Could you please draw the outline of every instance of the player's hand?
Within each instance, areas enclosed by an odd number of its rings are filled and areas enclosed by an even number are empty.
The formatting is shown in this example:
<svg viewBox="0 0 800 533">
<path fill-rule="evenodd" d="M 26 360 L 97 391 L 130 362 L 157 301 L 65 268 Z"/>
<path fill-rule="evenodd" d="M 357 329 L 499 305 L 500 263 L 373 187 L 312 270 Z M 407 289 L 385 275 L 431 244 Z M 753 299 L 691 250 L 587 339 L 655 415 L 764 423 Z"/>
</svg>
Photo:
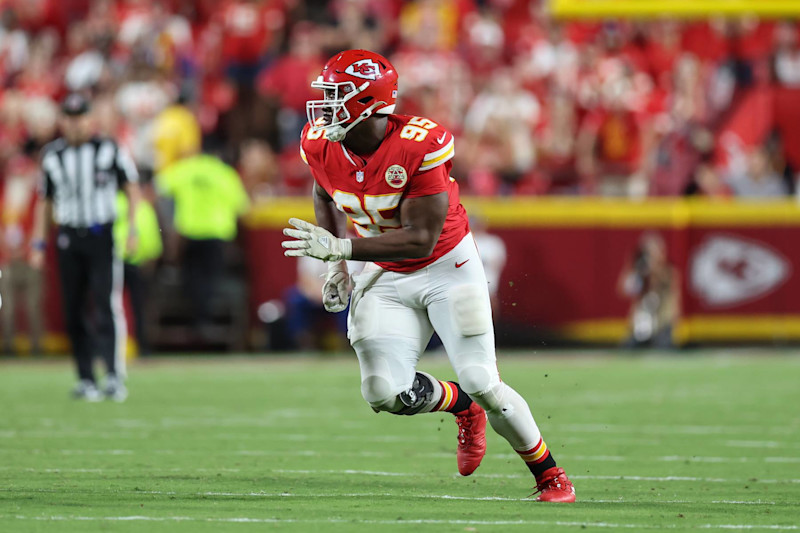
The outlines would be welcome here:
<svg viewBox="0 0 800 533">
<path fill-rule="evenodd" d="M 329 231 L 308 222 L 295 218 L 291 218 L 288 223 L 297 229 L 285 228 L 283 234 L 296 240 L 282 242 L 282 247 L 286 249 L 285 256 L 293 257 L 307 256 L 326 261 L 336 261 L 344 259 L 350 259 L 352 254 L 352 244 L 350 239 L 340 239 L 332 235 Z"/>
<path fill-rule="evenodd" d="M 346 262 L 343 260 L 328 263 L 328 270 L 322 290 L 323 302 L 326 311 L 333 313 L 337 313 L 345 310 L 348 304 L 351 287 L 350 276 L 348 271 Z"/>
<path fill-rule="evenodd" d="M 126 257 L 131 257 L 135 255 L 138 250 L 139 244 L 139 239 L 137 233 L 130 233 L 126 240 L 126 247 L 125 251 L 126 253 Z"/>
</svg>

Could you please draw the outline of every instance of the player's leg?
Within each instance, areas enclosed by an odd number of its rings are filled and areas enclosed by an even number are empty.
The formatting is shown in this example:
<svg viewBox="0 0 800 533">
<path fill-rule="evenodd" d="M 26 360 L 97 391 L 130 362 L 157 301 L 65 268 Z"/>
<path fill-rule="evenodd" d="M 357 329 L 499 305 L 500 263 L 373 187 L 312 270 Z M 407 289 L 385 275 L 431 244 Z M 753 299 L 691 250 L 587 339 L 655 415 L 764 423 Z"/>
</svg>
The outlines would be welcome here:
<svg viewBox="0 0 800 533">
<path fill-rule="evenodd" d="M 90 289 L 96 321 L 96 346 L 105 363 L 107 371 L 104 393 L 110 398 L 116 401 L 124 401 L 127 397 L 127 390 L 124 384 L 126 373 L 125 351 L 127 340 L 127 327 L 122 302 L 123 278 L 124 272 L 122 259 L 116 256 L 110 231 L 94 236 L 94 245 L 91 252 L 91 268 Z"/>
<path fill-rule="evenodd" d="M 362 396 L 376 412 L 384 411 L 396 414 L 414 414 L 414 406 L 406 406 L 400 396 L 412 389 L 416 376 L 416 367 L 422 348 L 432 334 L 432 328 L 423 311 L 411 308 L 402 303 L 396 289 L 392 286 L 391 273 L 368 266 L 363 273 L 355 276 L 348 320 L 348 337 L 359 359 Z M 419 391 L 424 395 L 429 391 Z"/>
<path fill-rule="evenodd" d="M 458 463 L 461 475 L 469 475 L 476 469 L 485 453 L 486 414 L 455 382 L 441 381 L 427 373 L 416 371 L 417 363 L 433 332 L 423 301 L 428 289 L 428 270 L 410 274 L 402 274 L 371 270 L 354 277 L 355 285 L 351 299 L 348 336 L 359 358 L 362 378 L 362 394 L 375 411 L 384 411 L 405 415 L 439 411 L 455 413 L 460 430 L 459 434 Z"/>
<path fill-rule="evenodd" d="M 78 374 L 79 382 L 73 392 L 74 397 L 95 401 L 103 399 L 96 387 L 93 365 L 93 347 L 90 336 L 86 316 L 86 309 L 89 275 L 86 256 L 80 249 L 80 244 L 77 239 L 65 233 L 60 233 L 58 239 L 58 265 L 61 285 L 63 309 L 66 329 L 69 337 Z"/>
<path fill-rule="evenodd" d="M 138 265 L 131 263 L 123 262 L 123 287 L 127 288 L 134 324 L 133 330 L 138 346 L 138 353 L 141 355 L 149 354 L 149 347 L 145 325 L 147 283 L 145 271 Z"/>
<path fill-rule="evenodd" d="M 525 462 L 540 486 L 555 472 L 559 471 L 525 400 L 512 388 L 500 380 L 495 354 L 490 300 L 482 265 L 470 235 L 464 241 L 431 268 L 432 281 L 437 288 L 431 295 L 428 310 L 430 320 L 442 340 L 463 389 L 473 400 L 486 410 L 491 427 L 507 440 Z M 557 494 L 565 500 L 574 498 L 570 483 L 567 492 Z"/>
<path fill-rule="evenodd" d="M 407 415 L 450 409 L 460 406 L 464 401 L 472 402 L 466 394 L 458 394 L 458 386 L 449 382 L 443 382 L 426 373 L 416 371 L 418 360 L 433 332 L 425 310 L 411 307 L 401 293 L 407 287 L 420 287 L 420 283 L 409 275 L 401 276 L 388 272 L 372 270 L 355 277 L 356 284 L 352 295 L 348 328 L 348 336 L 358 356 L 361 372 L 361 389 L 363 397 L 375 411 L 386 411 L 394 414 Z"/>
</svg>

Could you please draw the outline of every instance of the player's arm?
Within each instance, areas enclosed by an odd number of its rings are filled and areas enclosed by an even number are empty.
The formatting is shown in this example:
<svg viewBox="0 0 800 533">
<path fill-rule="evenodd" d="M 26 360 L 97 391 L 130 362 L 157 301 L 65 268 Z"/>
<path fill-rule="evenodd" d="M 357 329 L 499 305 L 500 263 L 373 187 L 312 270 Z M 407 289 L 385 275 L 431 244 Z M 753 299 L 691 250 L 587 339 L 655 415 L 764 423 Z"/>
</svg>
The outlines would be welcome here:
<svg viewBox="0 0 800 533">
<path fill-rule="evenodd" d="M 133 254 L 138 246 L 137 215 L 137 210 L 142 197 L 139 181 L 138 171 L 133 161 L 127 152 L 121 147 L 117 145 L 117 150 L 115 164 L 117 169 L 118 185 L 123 191 L 127 198 L 129 206 L 128 211 L 128 224 L 129 232 L 126 244 L 126 251 Z"/>
<path fill-rule="evenodd" d="M 336 236 L 345 234 L 339 223 L 344 221 L 344 217 L 335 213 L 336 209 L 332 201 L 326 200 L 324 196 L 315 194 L 314 202 L 319 226 L 294 218 L 289 221 L 295 229 L 285 229 L 284 234 L 297 240 L 283 242 L 282 246 L 286 249 L 285 256 L 309 256 L 328 261 L 337 261 L 343 259 L 351 259 L 365 261 L 391 261 L 426 257 L 431 254 L 442 230 L 450 202 L 446 192 L 404 199 L 400 205 L 401 228 L 370 238 L 353 240 Z"/>
<path fill-rule="evenodd" d="M 125 250 L 127 254 L 133 254 L 137 251 L 139 244 L 137 217 L 138 208 L 142 199 L 142 192 L 138 182 L 127 182 L 122 189 L 128 200 L 128 234 L 126 239 Z"/>
<path fill-rule="evenodd" d="M 55 193 L 54 183 L 48 169 L 48 163 L 52 163 L 52 158 L 57 157 L 51 153 L 47 153 L 42 158 L 42 180 L 37 194 L 37 198 L 34 210 L 33 224 L 30 245 L 29 263 L 33 268 L 38 269 L 42 268 L 45 258 L 46 241 L 52 216 L 52 206 Z"/>
<path fill-rule="evenodd" d="M 449 199 L 446 191 L 438 194 L 404 199 L 400 205 L 401 229 L 389 232 L 370 238 L 358 239 L 352 242 L 352 259 L 366 261 L 394 261 L 427 257 L 431 255 L 442 231 L 449 207 Z"/>
<path fill-rule="evenodd" d="M 124 185 L 123 190 L 128 199 L 129 205 L 129 222 L 132 233 L 136 231 L 136 211 L 143 197 L 141 189 L 137 182 L 129 182 Z"/>
<path fill-rule="evenodd" d="M 341 312 L 347 308 L 351 286 L 349 273 L 345 259 L 341 259 L 328 262 L 328 270 L 322 290 L 322 297 L 324 308 L 330 312 Z M 345 240 L 347 218 L 345 214 L 337 209 L 335 203 L 329 194 L 315 182 L 313 194 L 314 209 L 317 222 L 321 230 L 329 232 L 331 238 Z"/>
<path fill-rule="evenodd" d="M 52 201 L 50 197 L 40 196 L 37 200 L 34 210 L 34 217 L 31 242 L 31 248 L 29 260 L 32 267 L 36 269 L 42 268 L 45 257 L 46 239 L 52 214 Z"/>
<path fill-rule="evenodd" d="M 313 192 L 313 202 L 315 214 L 318 226 L 328 231 L 336 237 L 340 238 L 344 238 L 346 234 L 347 215 L 337 209 L 334 201 L 324 188 L 315 182 Z"/>
</svg>

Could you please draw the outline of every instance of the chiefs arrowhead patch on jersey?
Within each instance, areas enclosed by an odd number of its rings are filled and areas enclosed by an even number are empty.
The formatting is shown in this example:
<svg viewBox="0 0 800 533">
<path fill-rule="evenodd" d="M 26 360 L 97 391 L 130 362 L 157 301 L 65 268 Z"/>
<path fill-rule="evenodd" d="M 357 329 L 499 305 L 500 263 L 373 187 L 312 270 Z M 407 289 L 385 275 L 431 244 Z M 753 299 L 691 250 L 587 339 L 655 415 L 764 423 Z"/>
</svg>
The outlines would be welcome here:
<svg viewBox="0 0 800 533">
<path fill-rule="evenodd" d="M 385 175 L 386 182 L 392 187 L 398 189 L 404 187 L 408 179 L 406 170 L 400 165 L 394 164 L 387 169 Z"/>
<path fill-rule="evenodd" d="M 371 59 L 362 59 L 351 64 L 345 69 L 345 73 L 360 78 L 370 80 L 376 80 L 380 72 L 380 68 L 379 64 Z"/>
<path fill-rule="evenodd" d="M 692 257 L 690 276 L 692 291 L 709 306 L 731 306 L 756 299 L 767 294 L 785 282 L 790 274 L 790 265 L 787 260 L 763 244 L 744 240 L 730 236 L 714 236 L 709 238 L 697 248 Z"/>
</svg>

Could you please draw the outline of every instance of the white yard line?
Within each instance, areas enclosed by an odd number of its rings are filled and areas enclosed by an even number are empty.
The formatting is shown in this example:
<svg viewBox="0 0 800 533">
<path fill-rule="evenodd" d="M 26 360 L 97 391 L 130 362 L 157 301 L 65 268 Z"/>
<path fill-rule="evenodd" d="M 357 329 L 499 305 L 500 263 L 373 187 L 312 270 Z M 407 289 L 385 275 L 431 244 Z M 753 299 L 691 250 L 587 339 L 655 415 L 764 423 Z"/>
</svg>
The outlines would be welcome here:
<svg viewBox="0 0 800 533">
<path fill-rule="evenodd" d="M 589 462 L 688 462 L 711 463 L 800 463 L 800 457 L 770 456 L 736 456 L 726 457 L 704 456 L 662 456 L 658 457 L 607 455 L 577 455 L 559 453 L 559 459 Z M 102 450 L 58 449 L 27 449 L 25 453 L 40 455 L 57 453 L 63 455 L 116 455 L 153 454 L 171 455 L 187 453 L 180 450 L 142 450 L 112 449 Z M 329 453 L 334 454 L 325 450 L 289 450 L 279 451 L 263 450 L 238 450 L 224 452 L 228 454 L 247 456 L 274 456 L 278 455 L 307 457 L 324 456 Z M 397 453 L 377 451 L 363 451 L 343 452 L 337 451 L 334 455 L 352 457 L 371 457 L 378 458 L 395 457 Z M 439 452 L 417 453 L 413 457 L 435 459 L 447 459 L 455 456 L 455 450 L 451 452 Z M 492 460 L 500 460 L 517 459 L 517 455 L 512 453 L 488 454 L 485 459 Z M 0 454 L 17 453 L 13 449 L 0 449 Z M 196 452 L 206 454 L 204 449 Z"/>
<path fill-rule="evenodd" d="M 681 476 L 640 476 L 618 475 L 613 476 L 593 475 L 570 475 L 570 479 L 588 480 L 631 481 L 692 482 L 737 483 L 749 482 L 758 483 L 800 483 L 800 479 L 760 479 L 753 481 L 746 479 L 735 479 Z M 331 474 L 354 475 L 401 476 L 417 476 L 422 475 L 417 473 L 406 473 L 347 469 L 341 470 L 315 470 L 293 469 L 275 469 L 271 472 L 291 474 Z M 530 478 L 530 474 L 479 474 L 478 477 L 511 479 L 524 478 Z M 457 475 L 453 477 L 462 477 Z"/>
<path fill-rule="evenodd" d="M 0 453 L 5 454 L 19 453 L 23 451 L 26 454 L 43 455 L 48 454 L 75 455 L 131 455 L 137 453 L 136 451 L 123 449 L 101 449 L 97 450 L 85 449 L 46 449 L 26 448 L 23 450 L 18 450 L 3 448 Z M 149 451 L 142 451 L 142 453 L 153 453 Z"/>
<path fill-rule="evenodd" d="M 725 446 L 733 447 L 756 448 L 775 448 L 779 447 L 786 446 L 786 444 L 778 441 L 756 441 L 758 440 L 745 441 L 729 440 L 724 442 Z"/>
<path fill-rule="evenodd" d="M 748 501 L 726 500 L 717 500 L 709 503 L 716 504 L 722 504 L 745 505 L 776 505 L 776 502 L 758 500 L 756 501 Z"/>
<path fill-rule="evenodd" d="M 647 476 L 625 475 L 571 475 L 570 479 L 581 480 L 635 481 L 662 482 L 699 482 L 722 483 L 766 483 L 770 484 L 781 483 L 800 484 L 800 479 L 757 479 L 697 477 L 689 476 Z M 422 473 L 410 472 L 397 472 L 348 469 L 334 470 L 294 469 L 271 469 L 271 473 L 313 475 L 363 475 L 389 477 L 419 477 Z M 125 469 L 124 467 L 114 468 L 35 468 L 0 466 L 1 471 L 18 470 L 34 473 L 94 473 L 117 472 Z M 237 473 L 243 470 L 238 468 L 170 468 L 168 469 L 153 469 L 148 472 L 194 472 L 209 473 L 224 472 Z M 494 474 L 489 473 L 476 476 L 486 478 L 519 479 L 530 479 L 530 474 Z M 459 474 L 452 477 L 461 477 Z"/>
<path fill-rule="evenodd" d="M 192 497 L 190 496 L 217 497 L 278 499 L 287 498 L 331 499 L 344 498 L 381 498 L 406 499 L 410 498 L 466 501 L 487 501 L 532 502 L 530 497 L 520 498 L 492 496 L 481 497 L 417 493 L 412 494 L 380 493 L 296 493 L 282 492 L 278 493 L 258 492 L 190 492 L 184 493 L 173 491 L 143 490 L 111 491 L 115 494 L 174 496 Z M 778 505 L 778 502 L 759 500 L 748 501 L 736 500 L 714 500 L 710 501 L 629 499 L 620 498 L 616 499 L 578 499 L 579 503 L 592 504 L 659 504 L 742 505 Z M 59 493 L 64 492 L 56 489 L 32 489 L 28 490 L 0 489 L 0 492 L 43 493 Z M 103 491 L 94 491 L 99 494 Z"/>
<path fill-rule="evenodd" d="M 711 529 L 782 530 L 799 530 L 800 526 L 793 525 L 745 524 L 700 524 L 692 526 L 669 524 L 660 525 L 652 524 L 536 520 L 458 520 L 436 519 L 390 520 L 355 519 L 294 519 L 239 517 L 223 518 L 211 518 L 180 516 L 157 517 L 140 515 L 95 517 L 83 516 L 32 516 L 16 515 L 12 517 L 18 520 L 47 521 L 111 521 L 197 522 L 218 523 L 257 523 L 278 524 L 282 523 L 327 524 L 410 525 L 414 524 L 507 526 L 520 525 L 530 525 L 568 527 L 587 527 L 627 529 L 687 529 Z"/>
<path fill-rule="evenodd" d="M 787 483 L 796 484 L 800 483 L 800 479 L 738 479 L 684 476 L 587 475 L 571 475 L 570 479 L 581 480 L 635 481 L 662 482 L 700 482 L 723 483 Z M 391 477 L 419 477 L 422 473 L 410 472 L 397 472 L 349 469 L 332 470 L 296 469 L 271 469 L 271 473 L 313 475 L 361 475 Z M 18 470 L 33 473 L 96 473 L 117 472 L 124 469 L 123 467 L 115 468 L 35 468 L 0 466 L 1 471 Z M 153 469 L 148 472 L 196 472 L 205 473 L 226 472 L 237 473 L 243 470 L 238 468 L 177 468 Z M 495 474 L 487 473 L 478 475 L 484 478 L 520 479 L 530 479 L 530 474 Z M 461 477 L 459 474 L 452 477 Z"/>
<path fill-rule="evenodd" d="M 744 433 L 755 434 L 797 435 L 799 431 L 795 428 L 783 426 L 750 426 L 696 425 L 632 425 L 593 423 L 556 424 L 551 425 L 552 430 L 568 433 L 572 432 L 583 433 L 630 433 L 639 435 L 656 434 L 709 435 L 740 435 Z"/>
<path fill-rule="evenodd" d="M 12 471 L 14 470 L 32 473 L 44 473 L 48 474 L 57 473 L 96 473 L 100 474 L 124 471 L 130 471 L 127 467 L 121 466 L 116 468 L 40 468 L 20 467 L 0 466 L 0 471 Z M 170 468 L 166 469 L 158 468 L 147 470 L 149 475 L 160 472 L 192 472 L 211 473 L 226 472 L 237 473 L 242 471 L 238 468 Z"/>
<path fill-rule="evenodd" d="M 800 457 L 762 457 L 756 456 L 734 457 L 684 456 L 662 456 L 655 459 L 663 462 L 693 462 L 716 463 L 739 463 L 756 462 L 779 463 L 800 463 Z M 626 460 L 638 459 L 640 458 L 629 458 Z"/>
<path fill-rule="evenodd" d="M 675 481 L 725 483 L 744 483 L 748 482 L 757 483 L 793 483 L 791 484 L 800 483 L 800 479 L 758 479 L 754 481 L 746 479 L 737 479 L 715 478 L 702 477 L 680 476 L 665 476 L 661 477 L 655 476 L 631 476 L 627 475 L 619 476 L 612 476 L 572 475 L 571 479 L 622 481 L 645 481 L 668 482 Z"/>
<path fill-rule="evenodd" d="M 529 497 L 525 498 L 499 497 L 494 496 L 480 497 L 428 494 L 420 493 L 401 495 L 394 493 L 342 493 L 338 494 L 324 493 L 305 493 L 299 494 L 282 492 L 278 493 L 253 492 L 245 493 L 220 492 L 203 492 L 192 494 L 199 496 L 243 497 L 266 498 L 374 498 L 378 497 L 399 498 L 412 498 L 450 500 L 528 502 L 533 500 Z M 722 500 L 706 502 L 683 500 L 632 500 L 619 498 L 621 499 L 601 499 L 579 500 L 580 503 L 625 504 L 689 504 L 746 505 L 776 505 L 776 502 L 759 500 L 755 501 L 740 501 Z M 169 495 L 175 495 L 175 492 L 147 491 L 148 494 Z M 133 491 L 132 493 L 142 493 L 144 491 Z"/>
</svg>

